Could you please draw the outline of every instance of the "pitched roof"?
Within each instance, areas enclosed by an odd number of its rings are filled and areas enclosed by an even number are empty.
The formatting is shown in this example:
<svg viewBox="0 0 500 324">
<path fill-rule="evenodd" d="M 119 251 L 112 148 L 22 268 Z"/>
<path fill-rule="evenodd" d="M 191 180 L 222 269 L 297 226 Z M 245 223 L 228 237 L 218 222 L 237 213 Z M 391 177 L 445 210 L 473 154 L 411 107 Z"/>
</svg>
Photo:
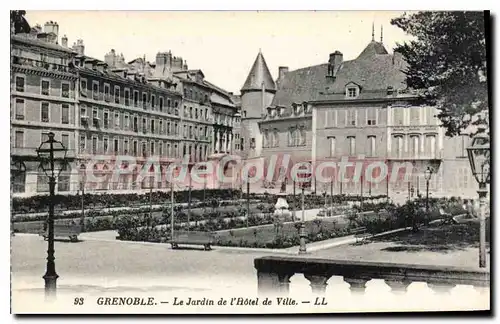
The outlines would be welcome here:
<svg viewBox="0 0 500 324">
<path fill-rule="evenodd" d="M 286 73 L 270 106 L 282 106 L 287 107 L 294 103 L 301 103 L 306 101 L 323 100 L 345 100 L 345 86 L 351 82 L 360 86 L 362 90 L 358 98 L 363 99 L 379 98 L 382 92 L 386 93 L 387 87 L 391 86 L 395 89 L 406 88 L 405 75 L 402 71 L 406 65 L 399 53 L 392 55 L 387 52 L 382 43 L 372 41 L 355 60 L 345 61 L 340 65 L 335 78 L 327 77 L 328 69 L 328 63 L 307 67 Z"/>
<path fill-rule="evenodd" d="M 272 91 L 272 92 L 276 91 L 276 85 L 272 77 L 265 60 L 261 52 L 259 51 L 248 76 L 241 90 L 241 91 L 256 90 L 262 90 L 262 83 L 264 83 L 265 90 Z"/>
</svg>

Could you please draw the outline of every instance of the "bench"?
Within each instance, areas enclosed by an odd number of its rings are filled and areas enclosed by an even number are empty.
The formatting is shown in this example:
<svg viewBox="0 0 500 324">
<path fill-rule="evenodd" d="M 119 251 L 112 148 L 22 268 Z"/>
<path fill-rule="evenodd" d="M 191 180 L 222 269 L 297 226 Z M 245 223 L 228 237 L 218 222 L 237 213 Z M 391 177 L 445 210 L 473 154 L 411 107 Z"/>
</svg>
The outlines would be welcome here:
<svg viewBox="0 0 500 324">
<path fill-rule="evenodd" d="M 81 227 L 80 225 L 68 224 L 54 224 L 54 238 L 68 238 L 72 242 L 77 242 L 78 240 L 78 236 L 81 232 Z M 48 238 L 48 230 L 44 230 L 39 234 L 44 237 L 45 240 L 49 239 Z"/>
<path fill-rule="evenodd" d="M 192 231 L 174 231 L 174 234 L 170 241 L 172 249 L 177 249 L 179 244 L 196 245 L 203 245 L 205 250 L 211 250 L 211 245 L 215 242 L 215 237 L 212 232 Z"/>
<path fill-rule="evenodd" d="M 350 232 L 355 235 L 354 236 L 356 239 L 356 243 L 362 242 L 363 241 L 370 236 L 370 233 L 367 232 L 367 228 L 365 227 L 359 227 L 354 229 Z"/>
</svg>

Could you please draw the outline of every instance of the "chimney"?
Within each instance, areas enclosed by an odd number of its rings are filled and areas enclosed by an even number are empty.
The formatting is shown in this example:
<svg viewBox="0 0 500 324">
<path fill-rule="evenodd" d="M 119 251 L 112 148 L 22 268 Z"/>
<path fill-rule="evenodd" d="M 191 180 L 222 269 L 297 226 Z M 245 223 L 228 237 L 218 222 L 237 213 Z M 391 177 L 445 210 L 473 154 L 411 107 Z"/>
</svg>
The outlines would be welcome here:
<svg viewBox="0 0 500 324">
<path fill-rule="evenodd" d="M 58 42 L 58 35 L 59 27 L 57 23 L 58 22 L 49 21 L 44 24 L 44 28 L 43 32 L 49 34 L 47 33 L 51 33 L 55 34 L 55 37 L 53 41 L 57 44 Z"/>
<path fill-rule="evenodd" d="M 289 71 L 289 68 L 284 66 L 280 66 L 279 68 L 278 75 L 277 83 L 279 87 L 279 85 L 284 78 L 285 74 Z"/>
<path fill-rule="evenodd" d="M 340 51 L 336 51 L 333 53 L 331 53 L 329 59 L 328 72 L 327 76 L 331 77 L 335 77 L 337 73 L 339 68 L 343 61 L 343 55 Z"/>
<path fill-rule="evenodd" d="M 85 47 L 83 41 L 84 40 L 78 39 L 76 43 L 73 46 L 73 50 L 75 50 L 78 54 L 79 55 L 84 55 L 84 51 Z"/>
<path fill-rule="evenodd" d="M 107 65 L 112 68 L 115 68 L 116 66 L 116 53 L 114 49 L 111 49 L 111 51 L 109 53 L 105 54 L 104 60 Z"/>
<path fill-rule="evenodd" d="M 62 46 L 67 48 L 68 46 L 68 39 L 66 35 L 64 35 L 61 40 L 61 44 Z"/>
</svg>

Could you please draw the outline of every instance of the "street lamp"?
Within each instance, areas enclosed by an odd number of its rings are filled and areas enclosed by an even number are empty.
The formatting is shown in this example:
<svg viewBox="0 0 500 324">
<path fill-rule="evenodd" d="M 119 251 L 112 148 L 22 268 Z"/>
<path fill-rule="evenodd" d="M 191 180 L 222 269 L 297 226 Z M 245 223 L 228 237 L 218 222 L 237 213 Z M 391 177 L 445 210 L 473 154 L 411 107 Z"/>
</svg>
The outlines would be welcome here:
<svg viewBox="0 0 500 324">
<path fill-rule="evenodd" d="M 429 182 L 431 178 L 432 174 L 432 169 L 429 167 L 427 167 L 426 171 L 425 169 L 424 177 L 426 181 L 426 216 L 428 215 L 429 203 Z"/>
<path fill-rule="evenodd" d="M 476 134 L 473 139 L 471 146 L 467 148 L 468 158 L 471 166 L 472 172 L 479 185 L 478 191 L 480 208 L 479 212 L 480 224 L 480 235 L 479 258 L 479 265 L 482 269 L 486 267 L 486 238 L 485 213 L 484 209 L 486 204 L 486 197 L 487 193 L 486 184 L 490 182 L 490 152 L 489 137 L 484 134 Z"/>
<path fill-rule="evenodd" d="M 48 135 L 48 141 L 42 142 L 37 150 L 37 154 L 40 161 L 40 167 L 49 179 L 49 189 L 50 195 L 49 204 L 48 227 L 48 243 L 46 272 L 43 277 L 45 281 L 45 295 L 49 298 L 55 296 L 56 290 L 56 283 L 58 276 L 55 269 L 54 244 L 54 221 L 55 189 L 56 179 L 66 167 L 66 156 L 67 150 L 62 143 L 54 139 L 54 133 L 50 132 Z"/>
<path fill-rule="evenodd" d="M 310 185 L 310 180 L 306 183 L 303 179 L 300 183 L 301 191 L 301 199 L 302 219 L 300 224 L 299 235 L 300 241 L 299 254 L 305 254 L 307 253 L 306 244 L 306 238 L 307 236 L 305 228 L 305 187 L 309 185 Z M 301 172 L 302 178 L 308 178 L 309 180 L 311 177 L 311 173 L 307 172 Z M 303 165 L 300 169 L 307 169 L 307 167 Z"/>
</svg>

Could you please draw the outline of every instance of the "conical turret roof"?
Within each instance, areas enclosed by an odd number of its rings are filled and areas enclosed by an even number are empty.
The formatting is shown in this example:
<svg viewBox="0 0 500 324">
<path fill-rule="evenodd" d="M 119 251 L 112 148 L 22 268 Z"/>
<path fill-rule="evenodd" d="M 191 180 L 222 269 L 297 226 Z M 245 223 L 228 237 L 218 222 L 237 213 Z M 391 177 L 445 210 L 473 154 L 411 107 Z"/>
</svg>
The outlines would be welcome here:
<svg viewBox="0 0 500 324">
<path fill-rule="evenodd" d="M 265 60 L 260 50 L 256 58 L 248 76 L 241 90 L 241 91 L 258 90 L 262 90 L 262 83 L 264 83 L 264 89 L 268 91 L 275 92 L 276 90 L 276 85 L 272 77 Z"/>
</svg>

